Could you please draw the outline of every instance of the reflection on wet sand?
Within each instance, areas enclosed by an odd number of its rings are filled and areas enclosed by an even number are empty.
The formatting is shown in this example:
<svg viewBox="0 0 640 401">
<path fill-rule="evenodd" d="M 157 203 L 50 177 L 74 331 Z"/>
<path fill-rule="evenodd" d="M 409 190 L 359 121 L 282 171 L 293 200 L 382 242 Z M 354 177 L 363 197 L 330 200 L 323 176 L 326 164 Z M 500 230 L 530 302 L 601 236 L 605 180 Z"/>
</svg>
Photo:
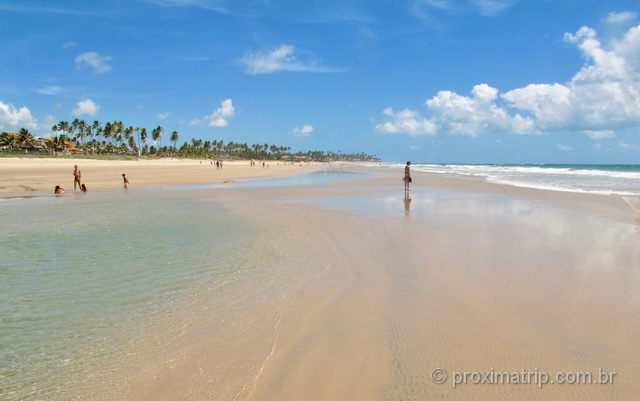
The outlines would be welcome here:
<svg viewBox="0 0 640 401">
<path fill-rule="evenodd" d="M 404 192 L 404 196 L 403 200 L 405 215 L 409 215 L 410 213 L 410 207 L 412 199 L 411 199 L 410 195 L 410 191 L 406 190 Z"/>
</svg>

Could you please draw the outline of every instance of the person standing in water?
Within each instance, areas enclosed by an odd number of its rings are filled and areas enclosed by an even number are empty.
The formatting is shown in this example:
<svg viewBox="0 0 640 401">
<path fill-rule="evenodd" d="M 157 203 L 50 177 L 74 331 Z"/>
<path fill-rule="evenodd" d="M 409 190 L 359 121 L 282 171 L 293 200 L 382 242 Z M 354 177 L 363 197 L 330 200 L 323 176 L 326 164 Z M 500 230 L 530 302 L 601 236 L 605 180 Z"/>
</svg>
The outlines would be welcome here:
<svg viewBox="0 0 640 401">
<path fill-rule="evenodd" d="M 404 169 L 404 175 L 403 179 L 404 183 L 404 187 L 405 191 L 409 190 L 410 184 L 412 181 L 410 174 L 410 168 L 411 162 L 409 161 L 408 160 Z"/>
<path fill-rule="evenodd" d="M 74 190 L 75 192 L 76 188 L 81 189 L 81 172 L 77 165 L 75 165 L 74 168 L 73 177 L 74 175 Z"/>
<path fill-rule="evenodd" d="M 123 179 L 124 189 L 127 190 L 128 190 L 128 187 L 129 181 L 126 177 L 124 173 L 122 175 Z"/>
</svg>

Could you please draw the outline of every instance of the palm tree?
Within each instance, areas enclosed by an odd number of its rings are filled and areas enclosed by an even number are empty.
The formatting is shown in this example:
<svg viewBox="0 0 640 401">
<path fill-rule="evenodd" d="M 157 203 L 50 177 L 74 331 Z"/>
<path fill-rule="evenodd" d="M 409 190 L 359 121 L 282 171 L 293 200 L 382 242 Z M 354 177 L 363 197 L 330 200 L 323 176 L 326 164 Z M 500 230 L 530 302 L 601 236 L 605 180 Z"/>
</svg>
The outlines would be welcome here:
<svg viewBox="0 0 640 401">
<path fill-rule="evenodd" d="M 21 128 L 18 133 L 17 139 L 18 145 L 19 146 L 24 149 L 29 149 L 33 147 L 34 143 L 34 139 L 33 135 L 29 132 L 29 130 L 25 128 Z"/>
<path fill-rule="evenodd" d="M 152 138 L 156 143 L 158 146 L 158 150 L 161 146 L 161 138 L 164 133 L 164 129 L 160 126 L 157 126 L 152 132 Z"/>
<path fill-rule="evenodd" d="M 86 136 L 86 129 L 87 125 L 85 121 L 81 120 L 75 119 L 73 123 L 71 124 L 75 126 L 76 135 L 75 136 L 78 140 L 79 144 L 82 145 L 84 144 L 84 140 Z"/>
<path fill-rule="evenodd" d="M 139 133 L 139 149 L 138 156 L 140 156 L 140 151 L 142 148 L 142 146 L 143 142 L 146 146 L 147 140 L 147 129 L 142 127 Z"/>
<path fill-rule="evenodd" d="M 75 118 L 71 123 L 69 126 L 69 137 L 75 139 L 73 140 L 77 139 L 77 131 L 79 131 L 79 124 L 80 120 L 77 118 Z"/>
<path fill-rule="evenodd" d="M 71 129 L 68 122 L 64 121 L 60 121 L 57 125 L 55 130 L 53 131 L 59 131 L 63 134 L 66 135 L 70 130 Z"/>
<path fill-rule="evenodd" d="M 132 150 L 138 151 L 139 154 L 139 150 L 134 137 L 132 136 L 130 136 L 128 140 L 129 146 Z"/>
<path fill-rule="evenodd" d="M 179 140 L 179 135 L 177 131 L 173 131 L 170 137 L 170 142 L 171 140 L 174 144 L 174 152 L 177 152 L 177 148 L 176 147 Z"/>
<path fill-rule="evenodd" d="M 11 151 L 14 147 L 18 145 L 18 138 L 16 135 L 6 132 L 2 132 L 2 134 L 0 134 L 0 146 L 8 146 Z"/>
<path fill-rule="evenodd" d="M 104 128 L 102 132 L 102 136 L 108 141 L 114 134 L 115 127 L 114 126 L 111 122 L 107 122 L 106 124 L 105 122 Z"/>
<path fill-rule="evenodd" d="M 46 143 L 50 146 L 50 150 L 54 152 L 64 151 L 68 148 L 67 147 L 65 142 L 69 140 L 66 134 L 60 134 L 59 136 L 53 137 L 53 141 Z"/>
<path fill-rule="evenodd" d="M 122 144 L 123 140 L 124 130 L 124 124 L 120 121 L 116 122 L 114 122 L 115 132 L 116 145 L 121 144 Z"/>
<path fill-rule="evenodd" d="M 96 137 L 102 136 L 102 127 L 101 123 L 97 120 L 95 120 L 92 125 L 93 133 Z"/>
</svg>

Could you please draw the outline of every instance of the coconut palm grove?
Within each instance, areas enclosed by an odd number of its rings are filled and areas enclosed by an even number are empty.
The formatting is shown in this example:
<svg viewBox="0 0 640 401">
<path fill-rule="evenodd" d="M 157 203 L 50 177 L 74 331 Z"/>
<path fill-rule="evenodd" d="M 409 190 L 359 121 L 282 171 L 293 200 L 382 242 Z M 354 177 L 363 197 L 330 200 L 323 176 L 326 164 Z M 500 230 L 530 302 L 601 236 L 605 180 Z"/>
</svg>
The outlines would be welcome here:
<svg viewBox="0 0 640 401">
<path fill-rule="evenodd" d="M 169 133 L 162 127 L 158 126 L 150 130 L 144 127 L 128 126 L 119 121 L 103 123 L 97 120 L 91 123 L 80 119 L 76 119 L 71 122 L 61 121 L 51 128 L 52 136 L 35 138 L 27 128 L 22 128 L 17 132 L 1 132 L 0 137 L 0 154 L 13 155 L 17 154 L 68 155 L 104 155 L 127 156 L 203 158 L 277 160 L 302 160 L 323 162 L 334 161 L 366 161 L 375 162 L 379 161 L 378 157 L 362 153 L 346 153 L 314 150 L 292 152 L 290 147 L 264 143 L 251 145 L 233 141 L 192 139 L 190 143 L 186 141 L 179 147 L 180 135 L 176 130 Z"/>
</svg>

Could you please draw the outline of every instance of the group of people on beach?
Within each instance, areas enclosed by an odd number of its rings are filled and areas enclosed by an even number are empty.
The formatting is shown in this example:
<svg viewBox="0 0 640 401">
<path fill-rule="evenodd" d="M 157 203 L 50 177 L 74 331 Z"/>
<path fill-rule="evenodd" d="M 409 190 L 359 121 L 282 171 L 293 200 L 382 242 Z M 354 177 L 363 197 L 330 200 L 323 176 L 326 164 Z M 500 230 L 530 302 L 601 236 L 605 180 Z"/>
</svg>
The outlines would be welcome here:
<svg viewBox="0 0 640 401">
<path fill-rule="evenodd" d="M 87 192 L 87 188 L 85 184 L 81 182 L 82 175 L 78 165 L 75 165 L 73 173 L 74 179 L 74 192 L 79 188 L 82 193 Z M 404 186 L 405 191 L 409 191 L 412 180 L 410 173 L 410 168 L 411 162 L 407 160 L 404 170 L 404 174 L 403 178 Z M 65 189 L 58 185 L 56 185 L 54 191 L 55 194 L 59 194 L 66 193 Z M 128 190 L 129 181 L 125 174 L 122 174 L 124 189 Z M 222 168 L 222 161 L 216 161 L 216 165 L 217 169 Z M 255 161 L 252 161 L 252 165 L 254 165 Z M 265 163 L 263 163 L 263 168 L 265 167 Z"/>
<path fill-rule="evenodd" d="M 87 188 L 85 184 L 81 182 L 82 175 L 78 165 L 75 165 L 73 173 L 74 179 L 74 192 L 78 189 L 83 193 L 87 193 Z M 54 189 L 54 194 L 62 194 L 67 192 L 65 189 L 58 185 L 56 185 Z M 124 172 L 122 175 L 123 179 L 124 189 L 128 190 L 129 181 Z"/>
</svg>

